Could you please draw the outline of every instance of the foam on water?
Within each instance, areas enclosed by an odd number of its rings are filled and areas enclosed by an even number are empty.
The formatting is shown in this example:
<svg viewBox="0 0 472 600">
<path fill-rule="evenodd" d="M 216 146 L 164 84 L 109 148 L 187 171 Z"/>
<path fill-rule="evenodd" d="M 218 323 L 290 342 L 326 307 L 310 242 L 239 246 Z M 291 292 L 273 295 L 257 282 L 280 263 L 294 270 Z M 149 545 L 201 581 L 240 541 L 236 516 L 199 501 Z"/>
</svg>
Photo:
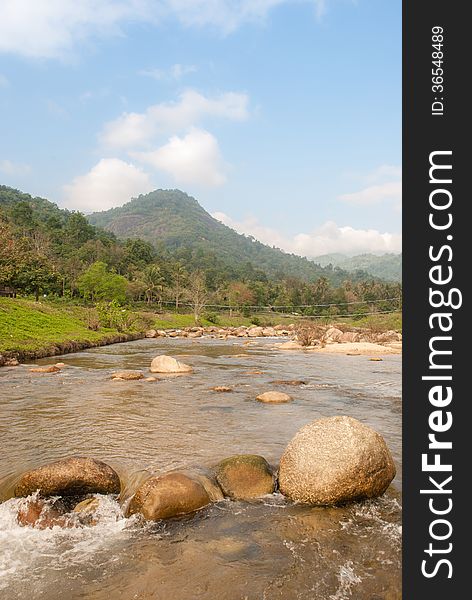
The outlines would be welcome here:
<svg viewBox="0 0 472 600">
<path fill-rule="evenodd" d="M 28 502 L 36 499 L 36 494 L 22 499 L 14 498 L 0 504 L 0 590 L 9 587 L 15 579 L 20 579 L 27 574 L 29 578 L 41 575 L 45 569 L 61 570 L 76 564 L 83 564 L 92 560 L 95 553 L 103 549 L 121 535 L 126 535 L 126 531 L 135 521 L 125 518 L 117 501 L 111 497 L 98 495 L 100 505 L 94 515 L 97 522 L 95 526 L 76 526 L 65 528 L 59 526 L 43 529 L 20 525 L 17 520 L 18 510 Z"/>
</svg>

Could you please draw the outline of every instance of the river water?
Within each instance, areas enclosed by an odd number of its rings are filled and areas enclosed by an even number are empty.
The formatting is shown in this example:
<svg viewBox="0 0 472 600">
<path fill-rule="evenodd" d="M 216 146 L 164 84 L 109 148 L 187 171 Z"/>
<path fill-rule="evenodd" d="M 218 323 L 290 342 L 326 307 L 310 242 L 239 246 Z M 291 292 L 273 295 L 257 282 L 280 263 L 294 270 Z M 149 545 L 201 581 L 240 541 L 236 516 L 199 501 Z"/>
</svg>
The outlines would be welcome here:
<svg viewBox="0 0 472 600">
<path fill-rule="evenodd" d="M 294 600 L 399 600 L 401 596 L 401 356 L 385 356 L 382 362 L 370 362 L 367 357 L 274 350 L 274 340 L 260 339 L 250 345 L 241 340 L 180 339 L 148 339 L 37 361 L 41 364 L 67 363 L 59 374 L 33 374 L 27 366 L 0 369 L 0 597 L 9 599 L 172 600 Z M 235 453 L 260 454 L 276 466 L 286 445 L 300 427 L 318 417 L 347 414 L 369 424 L 384 436 L 397 465 L 397 476 L 383 498 L 335 508 L 314 508 L 288 503 L 279 493 L 254 503 L 222 501 L 187 517 L 143 526 L 134 519 L 124 519 L 118 502 L 109 498 L 102 503 L 96 527 L 37 529 L 19 526 L 15 518 L 20 500 L 11 498 L 14 484 L 23 471 L 70 455 L 86 455 L 106 461 L 117 470 L 125 486 L 131 491 L 148 474 L 196 464 L 209 466 Z M 109 380 L 113 370 L 147 369 L 153 356 L 166 353 L 194 366 L 194 374 L 167 378 L 154 382 Z M 257 394 L 271 389 L 288 392 L 295 398 L 291 404 L 269 405 L 254 401 Z M 273 383 L 274 380 L 301 379 L 307 384 L 294 387 Z M 235 386 L 232 393 L 216 393 L 209 388 L 219 385 Z"/>
</svg>

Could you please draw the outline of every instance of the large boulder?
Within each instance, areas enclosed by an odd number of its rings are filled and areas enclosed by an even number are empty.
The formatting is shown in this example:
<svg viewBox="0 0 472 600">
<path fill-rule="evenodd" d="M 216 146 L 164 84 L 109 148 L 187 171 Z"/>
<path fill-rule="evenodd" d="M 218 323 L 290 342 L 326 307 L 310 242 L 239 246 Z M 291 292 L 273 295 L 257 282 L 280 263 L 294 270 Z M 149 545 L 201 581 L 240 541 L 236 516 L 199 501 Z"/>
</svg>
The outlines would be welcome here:
<svg viewBox="0 0 472 600">
<path fill-rule="evenodd" d="M 280 491 L 292 500 L 315 505 L 332 505 L 365 498 L 371 498 L 383 494 L 394 477 L 396 472 L 394 463 L 385 441 L 375 430 L 353 418 L 345 416 L 337 416 L 316 420 L 300 429 L 285 450 L 280 461 L 279 478 Z"/>
<path fill-rule="evenodd" d="M 361 335 L 357 332 L 351 331 L 347 331 L 342 334 L 342 335 L 337 341 L 341 343 L 349 343 L 358 342 Z"/>
<path fill-rule="evenodd" d="M 292 401 L 292 397 L 287 394 L 282 392 L 273 391 L 269 391 L 261 394 L 256 397 L 256 400 L 263 403 L 271 403 L 275 404 L 286 403 Z"/>
<path fill-rule="evenodd" d="M 322 340 L 328 343 L 332 343 L 339 342 L 341 339 L 343 335 L 343 331 L 335 327 L 329 327 L 323 336 Z"/>
<path fill-rule="evenodd" d="M 215 468 L 216 476 L 217 481 L 223 491 L 224 495 L 235 500 L 248 500 L 260 497 L 274 492 L 276 481 L 269 464 L 262 456 L 254 455 L 235 455 L 221 461 Z"/>
<path fill-rule="evenodd" d="M 255 326 L 257 327 L 252 327 L 248 329 L 248 336 L 251 337 L 263 337 L 263 328 L 259 326 Z"/>
<path fill-rule="evenodd" d="M 129 505 L 126 515 L 141 514 L 145 519 L 155 521 L 194 512 L 210 503 L 211 499 L 204 486 L 198 478 L 182 472 L 171 472 L 160 476 L 153 476 L 148 479 L 138 488 Z"/>
<path fill-rule="evenodd" d="M 190 366 L 180 362 L 174 358 L 169 356 L 161 355 L 154 358 L 151 363 L 150 371 L 154 373 L 189 373 L 193 371 L 193 368 Z"/>
<path fill-rule="evenodd" d="M 105 494 L 120 494 L 120 480 L 118 474 L 108 465 L 101 461 L 86 457 L 72 457 L 48 464 L 26 472 L 22 475 L 15 488 L 15 497 L 25 497 L 39 490 L 40 496 L 77 496 L 96 493 Z"/>
</svg>

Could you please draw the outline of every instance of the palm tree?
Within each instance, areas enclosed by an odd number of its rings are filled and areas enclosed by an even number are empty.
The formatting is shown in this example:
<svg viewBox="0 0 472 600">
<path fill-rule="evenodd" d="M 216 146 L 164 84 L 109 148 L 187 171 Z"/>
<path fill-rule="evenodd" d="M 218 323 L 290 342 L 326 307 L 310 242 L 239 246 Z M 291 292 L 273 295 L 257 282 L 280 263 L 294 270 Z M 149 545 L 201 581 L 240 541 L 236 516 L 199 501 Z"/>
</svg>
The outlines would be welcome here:
<svg viewBox="0 0 472 600">
<path fill-rule="evenodd" d="M 162 301 L 162 294 L 164 287 L 164 282 L 165 280 L 158 265 L 152 264 L 145 269 L 143 273 L 143 281 L 145 288 L 146 299 L 149 305 L 153 301 L 156 296 L 160 305 Z"/>
</svg>

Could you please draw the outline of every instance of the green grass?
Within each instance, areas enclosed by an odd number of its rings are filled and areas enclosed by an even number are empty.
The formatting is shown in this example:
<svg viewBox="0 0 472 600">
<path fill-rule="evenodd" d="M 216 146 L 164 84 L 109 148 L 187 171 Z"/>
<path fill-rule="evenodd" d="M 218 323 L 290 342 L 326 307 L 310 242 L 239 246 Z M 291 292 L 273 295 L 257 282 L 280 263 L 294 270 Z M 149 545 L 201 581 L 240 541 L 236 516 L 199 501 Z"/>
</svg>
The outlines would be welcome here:
<svg viewBox="0 0 472 600">
<path fill-rule="evenodd" d="M 41 302 L 20 299 L 0 298 L 0 353 L 4 354 L 44 352 L 56 346 L 70 342 L 94 344 L 120 334 L 116 329 L 100 328 L 97 332 L 87 328 L 87 308 L 73 304 Z M 195 326 L 193 314 L 183 314 L 169 313 L 159 314 L 142 311 L 136 315 L 141 316 L 141 323 L 134 326 L 134 332 L 147 327 L 142 322 L 148 322 L 147 328 L 164 329 L 176 329 Z M 318 321 L 324 324 L 337 322 L 341 325 L 368 328 L 380 331 L 391 329 L 401 332 L 402 326 L 401 312 L 391 314 L 377 315 L 354 319 L 325 319 Z M 223 327 L 250 325 L 256 318 L 218 314 L 216 326 Z M 275 315 L 258 315 L 256 322 L 262 326 L 285 324 L 298 321 L 292 317 L 283 317 Z M 215 324 L 202 317 L 201 325 L 210 326 Z"/>
<path fill-rule="evenodd" d="M 55 306 L 44 303 L 18 299 L 0 298 L 0 353 L 19 352 L 33 352 L 46 349 L 65 342 L 96 342 L 118 333 L 115 329 L 101 329 L 97 331 L 92 331 L 87 328 L 87 313 L 85 308 L 71 305 Z"/>
<path fill-rule="evenodd" d="M 402 331 L 402 312 L 394 312 L 396 313 L 374 315 L 358 318 L 349 318 L 338 319 L 339 324 L 350 327 L 358 327 L 371 329 L 380 332 L 390 330 L 394 330 L 398 332 Z M 333 321 L 337 321 L 334 318 Z"/>
</svg>

